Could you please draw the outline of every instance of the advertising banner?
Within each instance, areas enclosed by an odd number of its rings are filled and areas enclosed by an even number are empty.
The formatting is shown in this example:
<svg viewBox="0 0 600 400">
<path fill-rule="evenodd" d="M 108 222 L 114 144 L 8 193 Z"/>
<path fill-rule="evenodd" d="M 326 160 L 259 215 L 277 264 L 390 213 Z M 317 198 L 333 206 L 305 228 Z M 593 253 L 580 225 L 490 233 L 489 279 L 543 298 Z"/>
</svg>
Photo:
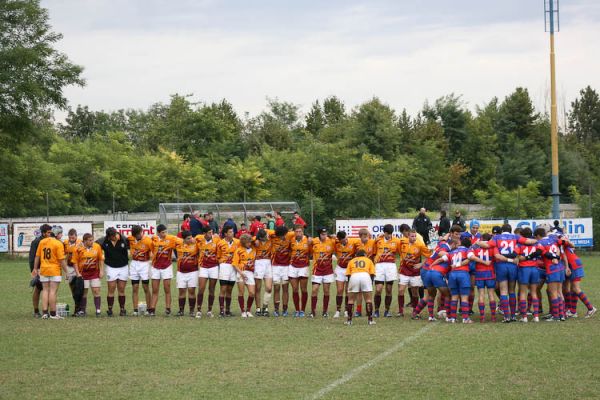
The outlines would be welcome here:
<svg viewBox="0 0 600 400">
<path fill-rule="evenodd" d="M 17 223 L 13 224 L 13 252 L 28 252 L 32 241 L 41 234 L 39 227 L 46 222 L 38 222 L 34 223 Z M 48 224 L 54 227 L 58 226 L 62 228 L 63 232 L 63 238 L 67 238 L 67 232 L 71 229 L 75 229 L 80 238 L 86 233 L 92 233 L 92 224 L 88 222 L 79 223 L 65 222 L 53 222 Z"/>
<path fill-rule="evenodd" d="M 135 225 L 140 225 L 143 229 L 145 234 L 151 236 L 156 235 L 156 227 L 157 225 L 155 220 L 150 220 L 146 221 L 104 221 L 104 233 L 108 227 L 112 227 L 116 229 L 122 236 L 126 237 L 131 234 L 131 228 Z"/>
<path fill-rule="evenodd" d="M 0 224 L 0 253 L 5 253 L 9 251 L 9 245 L 8 228 L 8 224 Z"/>
</svg>

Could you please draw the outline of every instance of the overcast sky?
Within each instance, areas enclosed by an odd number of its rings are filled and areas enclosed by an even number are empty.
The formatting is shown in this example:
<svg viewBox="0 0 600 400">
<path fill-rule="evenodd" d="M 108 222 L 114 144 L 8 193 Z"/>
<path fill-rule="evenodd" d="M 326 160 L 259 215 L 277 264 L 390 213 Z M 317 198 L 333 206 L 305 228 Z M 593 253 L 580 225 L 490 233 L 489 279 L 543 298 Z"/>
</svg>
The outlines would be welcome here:
<svg viewBox="0 0 600 400">
<path fill-rule="evenodd" d="M 549 107 L 549 37 L 544 31 L 543 0 L 475 0 L 309 1 L 117 0 L 42 0 L 42 5 L 48 8 L 54 30 L 65 35 L 58 46 L 75 62 L 85 67 L 86 88 L 67 88 L 66 93 L 72 107 L 82 104 L 94 109 L 146 108 L 153 103 L 168 101 L 171 94 L 193 94 L 196 101 L 212 102 L 225 98 L 241 113 L 255 115 L 264 109 L 267 97 L 293 102 L 307 111 L 313 101 L 331 95 L 339 96 L 350 108 L 375 96 L 399 110 L 405 108 L 411 113 L 417 113 L 424 103 L 453 92 L 461 95 L 470 108 L 488 102 L 494 95 L 502 98 L 519 86 L 527 86 L 540 112 Z M 556 37 L 559 108 L 574 99 L 580 89 L 589 85 L 600 91 L 600 0 L 569 0 L 561 2 L 561 30 Z"/>
</svg>

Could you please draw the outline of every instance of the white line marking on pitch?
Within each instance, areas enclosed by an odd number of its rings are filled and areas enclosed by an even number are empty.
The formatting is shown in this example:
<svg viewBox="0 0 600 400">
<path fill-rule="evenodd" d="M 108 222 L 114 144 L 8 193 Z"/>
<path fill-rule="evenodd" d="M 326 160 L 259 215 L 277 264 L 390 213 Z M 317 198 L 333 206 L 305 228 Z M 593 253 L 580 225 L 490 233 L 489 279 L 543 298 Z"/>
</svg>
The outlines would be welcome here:
<svg viewBox="0 0 600 400">
<path fill-rule="evenodd" d="M 309 398 L 312 399 L 319 399 L 339 386 L 345 383 L 364 370 L 371 367 L 404 347 L 420 337 L 424 333 L 433 328 L 436 324 L 429 324 L 422 328 L 410 336 L 402 340 L 395 345 L 363 364 L 350 371 L 338 379 L 324 387 Z"/>
</svg>

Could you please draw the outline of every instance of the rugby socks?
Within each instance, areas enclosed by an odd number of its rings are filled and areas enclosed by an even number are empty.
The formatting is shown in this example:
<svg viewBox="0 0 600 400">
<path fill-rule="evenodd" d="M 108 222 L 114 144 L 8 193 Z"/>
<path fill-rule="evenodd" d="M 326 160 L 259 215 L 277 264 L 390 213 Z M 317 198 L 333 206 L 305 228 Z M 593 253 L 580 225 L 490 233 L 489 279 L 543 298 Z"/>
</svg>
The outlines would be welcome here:
<svg viewBox="0 0 600 400">
<path fill-rule="evenodd" d="M 232 299 L 229 295 L 229 297 L 225 297 L 225 310 L 226 312 L 230 312 Z"/>
<path fill-rule="evenodd" d="M 241 312 L 245 312 L 244 303 L 244 298 L 242 294 L 242 296 L 238 295 L 238 301 L 240 308 L 240 310 Z"/>
<path fill-rule="evenodd" d="M 539 317 L 539 306 L 540 304 L 539 299 L 532 299 L 531 302 L 532 302 L 533 314 L 534 318 L 537 317 Z"/>
<path fill-rule="evenodd" d="M 301 297 L 301 311 L 305 311 L 308 301 L 308 292 L 302 292 Z"/>
<path fill-rule="evenodd" d="M 425 299 L 420 299 L 418 303 L 414 308 L 413 313 L 415 315 L 419 315 L 423 309 L 427 304 L 427 301 L 423 300 Z"/>
<path fill-rule="evenodd" d="M 391 304 L 392 300 L 392 296 L 386 294 L 385 299 L 385 310 L 388 311 L 389 311 Z"/>
<path fill-rule="evenodd" d="M 496 314 L 497 304 L 495 300 L 490 300 L 489 303 L 490 310 L 492 322 L 496 320 Z"/>
<path fill-rule="evenodd" d="M 96 308 L 96 311 L 100 311 L 101 309 L 101 297 L 99 296 L 95 297 L 94 298 L 94 304 Z"/>
<path fill-rule="evenodd" d="M 519 300 L 519 311 L 521 315 L 522 318 L 526 318 L 527 316 L 527 300 Z"/>
<path fill-rule="evenodd" d="M 483 302 L 478 302 L 478 306 L 480 315 L 480 320 L 483 322 L 485 318 L 485 303 Z"/>
<path fill-rule="evenodd" d="M 269 306 L 272 295 L 272 293 L 271 292 L 267 292 L 265 291 L 263 298 L 263 309 L 265 309 Z"/>
<path fill-rule="evenodd" d="M 189 296 L 188 300 L 189 304 L 190 313 L 191 313 L 195 310 L 196 302 L 196 297 L 194 296 Z M 184 305 L 185 303 L 185 298 L 184 300 Z"/>
<path fill-rule="evenodd" d="M 414 309 L 414 302 L 415 298 L 413 294 L 411 289 L 409 287 L 408 293 L 409 291 L 410 302 L 409 302 L 412 308 L 413 307 Z M 403 307 L 404 305 L 404 300 L 402 303 Z"/>
<path fill-rule="evenodd" d="M 87 297 L 82 297 L 80 304 L 80 311 L 86 312 L 87 302 Z"/>
<path fill-rule="evenodd" d="M 507 295 L 501 295 L 500 298 L 500 309 L 503 311 L 504 319 L 510 319 L 509 303 L 509 299 Z"/>
<path fill-rule="evenodd" d="M 429 299 L 428 301 L 427 299 L 427 304 L 428 312 L 430 317 L 434 317 L 434 301 L 433 299 Z"/>
<path fill-rule="evenodd" d="M 223 296 L 219 296 L 219 302 L 220 312 L 223 313 L 224 311 L 225 297 Z M 201 297 L 198 297 L 199 301 L 198 306 L 199 311 L 201 308 Z"/>
<path fill-rule="evenodd" d="M 298 292 L 293 292 L 292 294 L 294 306 L 296 311 L 299 311 L 300 309 L 300 296 Z"/>
<path fill-rule="evenodd" d="M 451 309 L 451 302 L 450 297 L 444 296 L 444 304 L 443 308 L 446 312 L 448 317 L 450 315 Z"/>
<path fill-rule="evenodd" d="M 204 293 L 202 292 L 198 292 L 197 297 L 197 305 L 198 311 L 202 311 L 201 310 L 203 302 Z"/>
<path fill-rule="evenodd" d="M 316 295 L 312 296 L 311 297 L 311 310 L 312 314 L 316 314 L 316 307 L 318 299 Z"/>
<path fill-rule="evenodd" d="M 352 321 L 353 313 L 353 304 L 347 304 L 346 307 L 347 315 L 348 313 L 347 319 L 348 321 Z"/>
<path fill-rule="evenodd" d="M 381 294 L 375 294 L 374 299 L 375 304 L 374 307 L 376 311 L 378 311 L 380 307 L 381 303 Z"/>
<path fill-rule="evenodd" d="M 362 301 L 357 305 L 356 310 L 360 315 L 362 312 Z"/>
<path fill-rule="evenodd" d="M 121 309 L 125 309 L 125 306 L 126 298 L 123 294 L 123 296 L 119 295 L 118 298 L 119 305 Z"/>
<path fill-rule="evenodd" d="M 559 307 L 560 299 L 558 298 L 554 298 L 556 299 L 550 299 L 550 312 L 553 318 L 555 319 L 559 319 Z"/>
<path fill-rule="evenodd" d="M 516 314 L 517 303 L 516 298 L 516 294 L 514 293 L 509 293 L 509 297 L 510 317 L 513 318 L 514 318 Z"/>
<path fill-rule="evenodd" d="M 246 311 L 249 312 L 251 311 L 252 306 L 254 302 L 254 296 L 250 296 L 250 294 L 247 300 Z"/>
<path fill-rule="evenodd" d="M 470 310 L 469 306 L 469 302 L 461 302 L 463 301 L 460 302 L 461 314 L 462 320 L 464 321 L 468 319 L 469 319 L 469 310 Z"/>
<path fill-rule="evenodd" d="M 37 314 L 39 313 L 39 308 L 34 308 L 34 313 Z"/>
<path fill-rule="evenodd" d="M 107 302 L 109 311 L 110 309 L 111 311 L 114 305 L 114 296 L 107 296 Z"/>
<path fill-rule="evenodd" d="M 561 297 L 559 297 L 559 317 L 564 319 L 565 317 L 565 299 Z"/>
<path fill-rule="evenodd" d="M 580 300 L 581 300 L 583 304 L 587 307 L 588 311 L 593 309 L 593 306 L 583 291 L 582 291 L 577 295 Z"/>
<path fill-rule="evenodd" d="M 569 293 L 570 297 L 570 306 L 569 308 L 573 314 L 577 314 L 577 308 L 578 298 L 576 293 L 572 291 Z"/>
<path fill-rule="evenodd" d="M 216 297 L 212 294 L 209 294 L 208 299 L 208 311 L 212 311 L 213 306 L 215 298 Z"/>
<path fill-rule="evenodd" d="M 280 302 L 279 301 L 275 301 L 274 304 L 274 312 L 278 313 L 279 311 Z"/>
<path fill-rule="evenodd" d="M 178 299 L 179 307 L 179 311 L 182 312 L 183 312 L 185 308 L 186 298 L 184 297 Z"/>
<path fill-rule="evenodd" d="M 452 319 L 456 319 L 457 317 L 457 313 L 458 301 L 452 300 L 450 302 L 450 307 L 449 318 Z"/>
<path fill-rule="evenodd" d="M 323 312 L 326 313 L 328 312 L 328 308 L 330 296 L 329 294 L 325 294 L 323 297 Z"/>
<path fill-rule="evenodd" d="M 367 302 L 366 305 L 366 311 L 368 319 L 368 321 L 372 321 L 373 308 L 373 304 L 371 302 Z"/>
<path fill-rule="evenodd" d="M 402 294 L 401 296 L 399 293 L 398 298 L 398 305 L 399 313 L 403 313 L 404 303 L 405 299 L 405 295 Z M 387 295 L 386 297 L 386 309 L 387 307 Z"/>
<path fill-rule="evenodd" d="M 527 310 L 530 311 L 532 307 L 532 297 L 531 293 L 528 293 L 527 298 Z"/>
<path fill-rule="evenodd" d="M 468 298 L 468 302 L 469 310 L 472 311 L 474 303 L 474 299 L 475 299 L 474 293 L 471 293 Z"/>
<path fill-rule="evenodd" d="M 56 317 L 56 311 L 50 311 L 50 316 L 54 317 L 55 315 Z"/>
<path fill-rule="evenodd" d="M 336 295 L 336 310 L 339 311 L 341 310 L 341 308 L 343 301 L 343 296 Z"/>
</svg>

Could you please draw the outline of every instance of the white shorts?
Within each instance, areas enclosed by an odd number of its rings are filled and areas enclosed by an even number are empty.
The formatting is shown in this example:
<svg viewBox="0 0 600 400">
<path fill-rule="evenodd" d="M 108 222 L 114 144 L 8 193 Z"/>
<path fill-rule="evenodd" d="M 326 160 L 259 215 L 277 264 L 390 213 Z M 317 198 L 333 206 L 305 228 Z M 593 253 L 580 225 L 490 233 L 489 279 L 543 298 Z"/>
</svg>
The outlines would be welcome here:
<svg viewBox="0 0 600 400">
<path fill-rule="evenodd" d="M 200 267 L 199 270 L 199 278 L 218 279 L 219 279 L 219 267 L 215 266 L 215 267 L 206 268 L 204 267 Z"/>
<path fill-rule="evenodd" d="M 62 281 L 62 277 L 61 275 L 57 276 L 48 276 L 40 275 L 40 282 L 60 282 Z"/>
<path fill-rule="evenodd" d="M 173 277 L 173 271 L 172 266 L 170 266 L 164 269 L 158 269 L 154 267 L 151 267 L 151 279 L 157 280 L 160 279 L 166 280 L 167 279 L 172 279 Z"/>
<path fill-rule="evenodd" d="M 313 275 L 312 278 L 312 283 L 315 284 L 322 284 L 333 283 L 335 280 L 335 276 L 334 274 L 331 274 L 327 275 Z"/>
<path fill-rule="evenodd" d="M 302 277 L 303 278 L 307 278 L 309 274 L 308 273 L 308 267 L 304 267 L 298 268 L 293 266 L 289 266 L 288 271 L 288 279 L 294 278 L 298 278 Z"/>
<path fill-rule="evenodd" d="M 254 279 L 268 279 L 273 277 L 273 272 L 270 259 L 255 259 L 255 264 Z"/>
<path fill-rule="evenodd" d="M 67 280 L 69 280 L 69 281 L 76 276 L 75 268 L 70 266 L 67 266 Z"/>
<path fill-rule="evenodd" d="M 198 285 L 198 281 L 199 273 L 197 270 L 192 272 L 186 272 L 188 273 L 181 272 L 177 272 L 176 276 L 177 286 L 178 289 L 192 288 L 196 288 Z"/>
<path fill-rule="evenodd" d="M 250 271 L 243 271 L 244 275 L 248 278 L 247 279 L 245 283 L 247 285 L 255 285 L 255 277 L 254 272 Z M 240 274 L 238 272 L 238 282 L 243 282 L 243 280 Z"/>
<path fill-rule="evenodd" d="M 286 283 L 288 282 L 288 272 L 289 266 L 274 266 L 272 267 L 273 275 L 273 283 L 277 284 Z"/>
<path fill-rule="evenodd" d="M 228 281 L 233 281 L 233 282 L 237 281 L 238 275 L 237 271 L 231 264 L 223 263 L 219 265 L 219 274 L 218 276 L 219 280 Z"/>
<path fill-rule="evenodd" d="M 373 292 L 373 287 L 370 275 L 366 272 L 359 272 L 351 275 L 348 285 L 348 292 L 356 293 L 361 292 Z"/>
<path fill-rule="evenodd" d="M 142 261 L 132 260 L 130 266 L 130 270 L 129 275 L 131 280 L 149 280 L 150 261 Z"/>
<path fill-rule="evenodd" d="M 85 289 L 89 289 L 90 287 L 95 288 L 101 287 L 101 282 L 99 278 L 94 278 L 96 279 L 84 280 L 84 287 Z"/>
<path fill-rule="evenodd" d="M 105 265 L 106 281 L 110 282 L 118 280 L 127 282 L 129 275 L 127 266 L 125 266 L 118 268 L 114 268 L 107 265 Z"/>
<path fill-rule="evenodd" d="M 398 280 L 398 276 L 397 267 L 395 263 L 377 263 L 375 266 L 376 273 L 375 276 L 375 282 L 392 282 Z"/>
<path fill-rule="evenodd" d="M 421 287 L 424 285 L 420 276 L 408 276 L 401 274 L 399 276 L 399 284 L 404 286 L 415 287 Z"/>
<path fill-rule="evenodd" d="M 343 267 L 336 266 L 334 273 L 335 275 L 335 280 L 339 282 L 345 282 L 347 279 L 346 272 L 346 268 L 341 268 Z"/>
</svg>

